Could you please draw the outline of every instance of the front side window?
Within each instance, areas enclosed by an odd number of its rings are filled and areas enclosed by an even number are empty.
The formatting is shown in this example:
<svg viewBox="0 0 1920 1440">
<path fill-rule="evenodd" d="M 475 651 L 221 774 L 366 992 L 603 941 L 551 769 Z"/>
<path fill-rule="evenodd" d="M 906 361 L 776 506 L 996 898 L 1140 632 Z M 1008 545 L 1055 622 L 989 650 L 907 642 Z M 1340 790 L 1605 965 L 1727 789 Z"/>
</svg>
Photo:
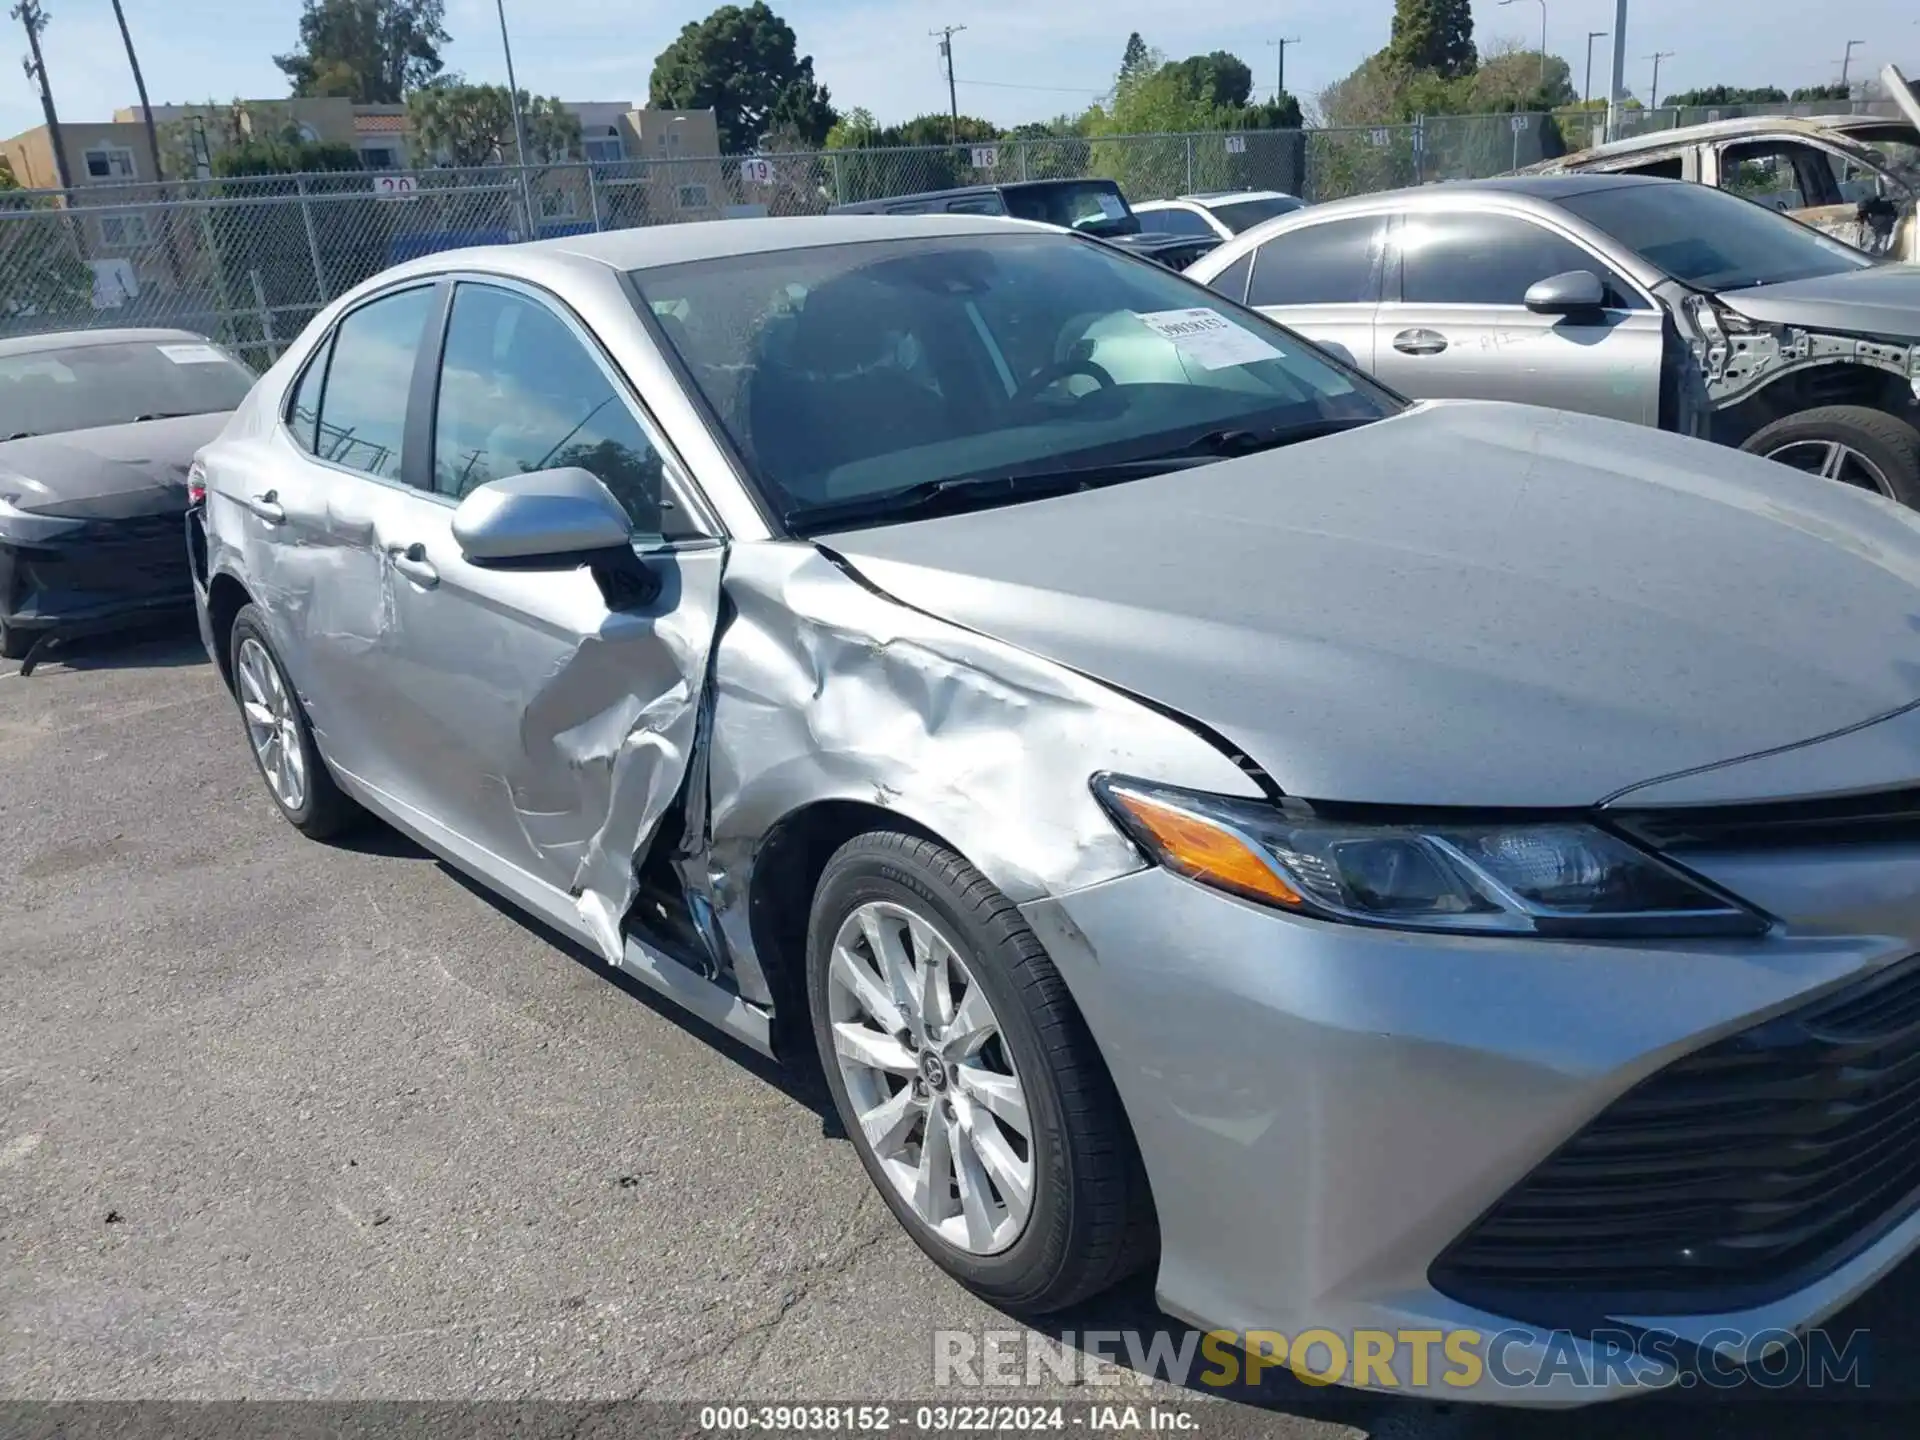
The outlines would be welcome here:
<svg viewBox="0 0 1920 1440">
<path fill-rule="evenodd" d="M 1696 185 L 1650 182 L 1639 185 L 1615 185 L 1559 199 L 1561 207 L 1609 236 L 1670 276 L 1710 292 L 1840 274 L 1874 265 L 1872 258 L 1789 218 L 1719 189 Z"/>
<path fill-rule="evenodd" d="M 1288 231 L 1261 246 L 1256 254 L 1247 302 L 1255 306 L 1279 306 L 1372 303 L 1377 298 L 1378 240 L 1382 217 L 1367 216 L 1333 221 Z"/>
<path fill-rule="evenodd" d="M 1135 211 L 1145 233 L 1188 237 L 1212 237 L 1216 234 L 1205 218 L 1189 209 L 1172 206 L 1148 211 Z"/>
<path fill-rule="evenodd" d="M 287 421 L 296 443 L 310 453 L 317 453 L 319 412 L 332 340 L 329 335 L 310 357 L 295 386 L 287 413 Z"/>
<path fill-rule="evenodd" d="M 252 372 L 226 352 L 205 341 L 112 343 L 43 350 L 0 358 L 0 439 L 23 438 L 235 409 L 246 396 L 255 378 Z"/>
<path fill-rule="evenodd" d="M 421 286 L 379 298 L 349 313 L 337 326 L 320 409 L 315 453 L 323 459 L 385 480 L 402 479 L 402 451 L 412 374 L 418 347 L 434 301 L 434 288 Z"/>
<path fill-rule="evenodd" d="M 1627 296 L 1615 276 L 1586 249 L 1527 219 L 1493 212 L 1413 213 L 1406 215 L 1392 240 L 1402 262 L 1402 298 L 1406 303 L 1522 307 L 1527 289 L 1542 279 L 1576 270 L 1593 271 L 1610 287 L 1609 305 L 1624 306 Z"/>
<path fill-rule="evenodd" d="M 1389 394 L 1317 357 L 1288 332 L 1162 267 L 1065 234 L 1038 233 L 910 239 L 735 256 L 636 273 L 633 277 L 666 339 L 773 510 L 800 534 L 855 506 L 883 512 L 908 490 L 950 480 L 1019 480 L 1089 466 L 1138 465 L 1193 453 L 1209 436 L 1264 437 L 1272 444 L 1382 417 L 1401 408 Z"/>
<path fill-rule="evenodd" d="M 579 336 L 548 307 L 516 292 L 477 284 L 462 284 L 456 292 L 442 363 L 434 431 L 434 484 L 436 491 L 458 499 L 488 481 L 546 469 L 580 467 L 596 475 L 623 505 L 641 535 L 689 535 L 681 508 L 663 505 L 663 463 L 656 447 Z"/>
</svg>

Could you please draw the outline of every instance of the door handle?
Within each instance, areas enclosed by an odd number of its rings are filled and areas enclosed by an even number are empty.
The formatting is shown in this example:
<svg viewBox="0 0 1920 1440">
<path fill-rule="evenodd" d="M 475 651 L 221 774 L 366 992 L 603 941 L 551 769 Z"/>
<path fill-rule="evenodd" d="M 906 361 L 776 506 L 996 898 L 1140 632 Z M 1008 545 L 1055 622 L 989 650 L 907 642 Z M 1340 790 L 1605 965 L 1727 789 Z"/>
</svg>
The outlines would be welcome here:
<svg viewBox="0 0 1920 1440">
<path fill-rule="evenodd" d="M 1397 351 L 1411 355 L 1429 355 L 1441 353 L 1448 348 L 1448 341 L 1444 335 L 1429 329 L 1410 329 L 1401 331 L 1393 337 L 1392 344 Z"/>
<path fill-rule="evenodd" d="M 415 543 L 408 546 L 391 546 L 387 551 L 389 559 L 395 569 L 410 580 L 425 588 L 431 588 L 439 583 L 438 570 L 427 560 L 424 544 Z"/>
<path fill-rule="evenodd" d="M 286 515 L 284 509 L 277 499 L 277 491 L 271 490 L 263 494 L 250 497 L 246 502 L 248 509 L 258 518 L 271 525 L 280 525 L 285 523 Z"/>
</svg>

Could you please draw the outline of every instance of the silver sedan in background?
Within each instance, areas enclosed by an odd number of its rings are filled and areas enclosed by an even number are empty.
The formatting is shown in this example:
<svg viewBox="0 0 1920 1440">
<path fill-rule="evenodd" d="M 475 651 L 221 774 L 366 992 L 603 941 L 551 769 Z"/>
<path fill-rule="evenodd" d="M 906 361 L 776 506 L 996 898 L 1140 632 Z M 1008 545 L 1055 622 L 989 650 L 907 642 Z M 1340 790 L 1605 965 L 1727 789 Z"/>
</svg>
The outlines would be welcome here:
<svg viewBox="0 0 1920 1440">
<path fill-rule="evenodd" d="M 1919 1244 L 1920 1052 L 1920 527 L 1885 500 L 1644 426 L 1507 404 L 1409 404 L 1262 316 L 1098 240 L 1019 221 L 954 216 L 809 218 L 647 228 L 429 257 L 374 278 L 320 313 L 203 454 L 193 532 L 201 625 L 275 805 L 316 839 L 372 815 L 758 1051 L 817 1055 L 853 1147 L 899 1223 L 948 1274 L 1012 1312 L 1053 1312 L 1152 1264 L 1164 1307 L 1209 1329 L 1381 1336 L 1368 1368 L 1324 1377 L 1457 1397 L 1564 1405 L 1673 1380 L 1673 1364 L 1603 1365 L 1587 1336 L 1620 1323 L 1742 1357 L 1846 1303 Z M 1504 1339 L 1499 1372 L 1410 1356 L 1391 1337 L 1466 1330 Z"/>
<path fill-rule="evenodd" d="M 1591 413 L 1708 438 L 1920 506 L 1920 267 L 1886 264 L 1749 200 L 1703 186 L 1657 178 L 1584 174 L 1452 183 L 1328 203 L 1258 226 L 1188 267 L 1188 275 L 1346 353 L 1381 380 L 1410 397 L 1512 400 Z"/>
</svg>

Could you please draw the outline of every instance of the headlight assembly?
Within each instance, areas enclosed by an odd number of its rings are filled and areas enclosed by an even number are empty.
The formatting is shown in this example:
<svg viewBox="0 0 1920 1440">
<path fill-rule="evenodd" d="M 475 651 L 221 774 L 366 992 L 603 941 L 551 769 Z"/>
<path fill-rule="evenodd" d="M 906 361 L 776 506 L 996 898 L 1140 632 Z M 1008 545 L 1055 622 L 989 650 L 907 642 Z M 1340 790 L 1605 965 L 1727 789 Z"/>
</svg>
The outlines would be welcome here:
<svg viewBox="0 0 1920 1440">
<path fill-rule="evenodd" d="M 1103 774 L 1094 781 L 1095 791 L 1118 825 L 1158 864 L 1203 884 L 1317 919 L 1414 930 L 1572 937 L 1759 935 L 1769 928 L 1766 918 L 1676 867 L 1597 826 L 1578 821 L 1434 820 L 1361 821 L 1316 815 L 1308 808 L 1206 795 Z"/>
</svg>

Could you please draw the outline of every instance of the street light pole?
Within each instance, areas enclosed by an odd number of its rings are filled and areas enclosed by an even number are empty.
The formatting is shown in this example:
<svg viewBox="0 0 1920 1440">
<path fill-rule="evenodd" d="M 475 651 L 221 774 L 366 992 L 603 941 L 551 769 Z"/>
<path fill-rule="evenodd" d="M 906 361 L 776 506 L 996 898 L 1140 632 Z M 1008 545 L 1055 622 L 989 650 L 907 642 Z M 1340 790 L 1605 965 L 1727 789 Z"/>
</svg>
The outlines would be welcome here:
<svg viewBox="0 0 1920 1440">
<path fill-rule="evenodd" d="M 1658 83 L 1658 76 L 1661 59 L 1672 58 L 1675 52 L 1656 52 L 1648 57 L 1653 63 L 1652 77 L 1648 109 L 1652 110 L 1657 109 Z"/>
<path fill-rule="evenodd" d="M 1539 88 L 1542 93 L 1544 104 L 1544 93 L 1546 89 L 1547 61 L 1547 11 L 1546 0 L 1538 0 L 1542 15 L 1542 26 L 1540 50 L 1540 71 Z M 1498 0 L 1499 5 L 1503 7 L 1515 3 L 1515 0 Z"/>
<path fill-rule="evenodd" d="M 1859 40 L 1850 40 L 1846 42 L 1840 76 L 1840 83 L 1843 88 L 1848 86 L 1851 53 L 1853 49 L 1865 43 Z"/>
<path fill-rule="evenodd" d="M 1627 25 L 1628 0 L 1616 0 L 1616 12 L 1612 35 L 1612 61 L 1606 129 L 1607 140 L 1618 138 L 1618 121 L 1620 105 L 1625 93 L 1624 65 Z"/>
<path fill-rule="evenodd" d="M 1591 97 L 1591 73 L 1593 41 L 1598 38 L 1605 38 L 1609 32 L 1588 32 L 1586 44 L 1586 59 L 1584 89 L 1582 98 L 1584 103 L 1590 103 Z"/>
</svg>

